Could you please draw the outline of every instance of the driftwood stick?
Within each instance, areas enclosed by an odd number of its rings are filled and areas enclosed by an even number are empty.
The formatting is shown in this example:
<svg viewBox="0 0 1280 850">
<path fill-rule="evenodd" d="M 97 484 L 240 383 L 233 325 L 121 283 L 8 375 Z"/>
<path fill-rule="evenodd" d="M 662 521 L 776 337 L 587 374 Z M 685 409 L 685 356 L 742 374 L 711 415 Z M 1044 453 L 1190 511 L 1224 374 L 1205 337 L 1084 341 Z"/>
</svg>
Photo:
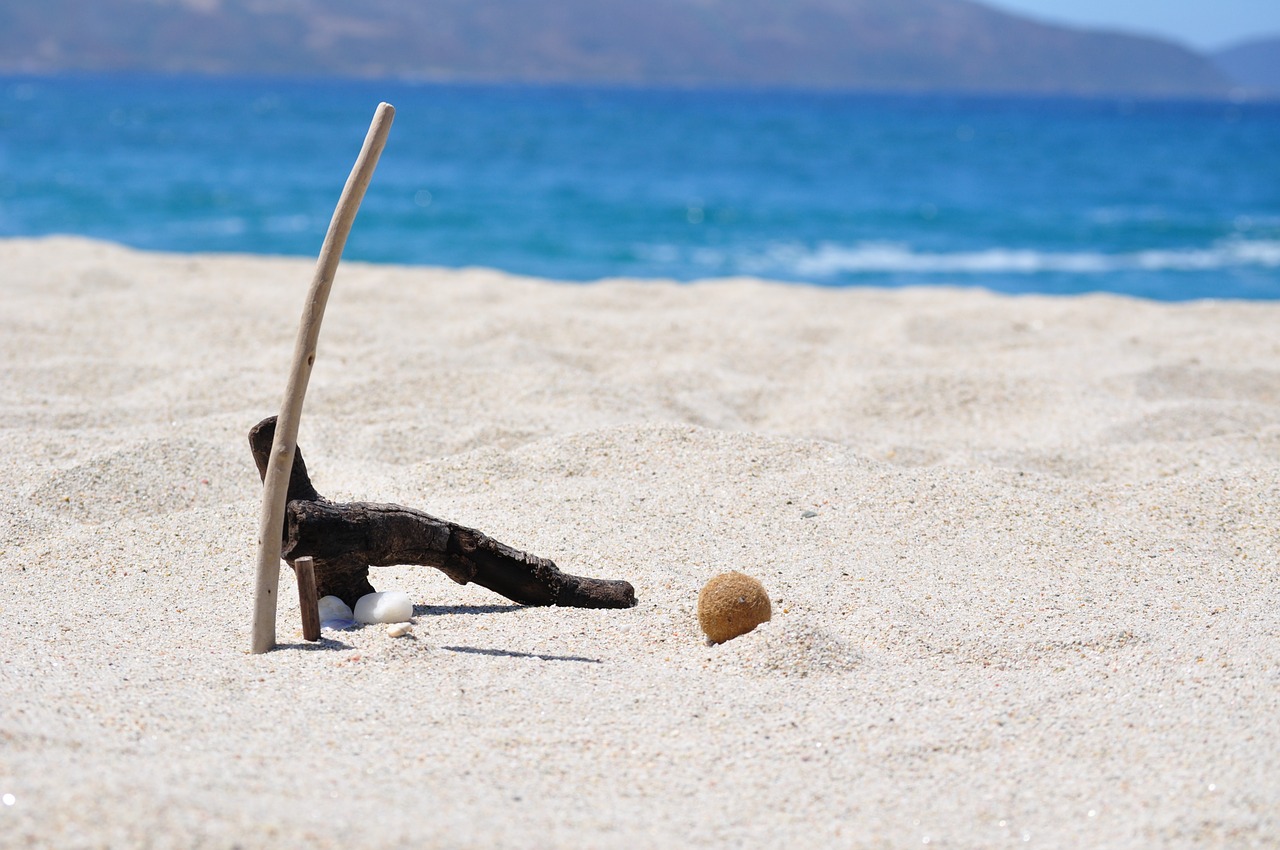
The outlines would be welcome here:
<svg viewBox="0 0 1280 850">
<path fill-rule="evenodd" d="M 319 641 L 321 636 L 321 626 L 318 605 L 319 598 L 316 585 L 314 569 L 314 560 L 310 557 L 297 557 L 293 564 L 297 582 L 304 639 L 308 641 Z"/>
<path fill-rule="evenodd" d="M 554 562 L 507 546 L 476 530 L 438 518 L 424 512 L 392 504 L 330 502 L 319 495 L 310 480 L 300 448 L 294 454 L 285 523 L 281 539 L 281 556 L 294 565 L 304 557 L 313 557 L 318 595 L 336 595 L 352 607 L 359 597 L 374 590 L 367 577 L 370 566 L 418 565 L 435 567 L 460 584 L 475 583 L 521 604 L 595 608 L 627 608 L 636 605 L 635 591 L 629 582 L 573 576 L 560 571 Z M 260 474 L 264 473 L 270 455 L 275 419 L 270 417 L 250 430 L 249 440 Z"/>
<path fill-rule="evenodd" d="M 378 107 L 354 167 L 344 187 L 322 246 L 298 330 L 292 362 L 275 437 L 264 476 L 264 491 L 259 527 L 251 649 L 252 653 L 264 653 L 274 647 L 280 556 L 276 543 L 280 538 L 285 516 L 286 494 L 305 394 L 315 357 L 319 332 L 332 283 L 353 222 L 386 141 L 394 115 L 394 108 L 383 102 Z"/>
</svg>

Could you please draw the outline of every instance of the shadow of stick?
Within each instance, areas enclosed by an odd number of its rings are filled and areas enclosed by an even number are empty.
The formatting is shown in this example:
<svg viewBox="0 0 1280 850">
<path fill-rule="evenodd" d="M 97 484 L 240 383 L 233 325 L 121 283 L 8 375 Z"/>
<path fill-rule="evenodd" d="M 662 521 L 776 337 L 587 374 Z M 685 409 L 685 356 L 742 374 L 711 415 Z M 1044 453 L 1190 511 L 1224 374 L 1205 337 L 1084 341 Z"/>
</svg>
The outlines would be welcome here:
<svg viewBox="0 0 1280 850">
<path fill-rule="evenodd" d="M 441 649 L 453 652 L 497 657 L 528 658 L 546 661 L 561 661 L 598 664 L 605 663 L 601 659 L 576 656 L 567 656 L 529 653 L 514 651 L 461 646 L 442 646 Z"/>
</svg>

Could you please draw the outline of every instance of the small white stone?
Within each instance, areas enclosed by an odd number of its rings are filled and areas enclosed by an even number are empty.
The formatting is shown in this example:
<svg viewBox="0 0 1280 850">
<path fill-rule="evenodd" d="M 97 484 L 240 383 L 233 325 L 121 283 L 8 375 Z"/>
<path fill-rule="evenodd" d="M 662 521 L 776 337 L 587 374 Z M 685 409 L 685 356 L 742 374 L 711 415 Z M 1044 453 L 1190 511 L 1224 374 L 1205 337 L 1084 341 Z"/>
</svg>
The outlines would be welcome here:
<svg viewBox="0 0 1280 850">
<path fill-rule="evenodd" d="M 387 635 L 392 638 L 397 638 L 405 636 L 413 632 L 413 626 L 408 623 L 395 623 L 388 626 Z"/>
<path fill-rule="evenodd" d="M 319 618 L 322 622 L 333 620 L 349 620 L 354 619 L 352 609 L 336 596 L 329 595 L 318 599 Z"/>
<path fill-rule="evenodd" d="M 368 593 L 357 601 L 353 615 L 357 621 L 368 624 L 381 623 L 400 623 L 409 621 L 413 613 L 412 603 L 407 594 L 399 591 Z"/>
</svg>

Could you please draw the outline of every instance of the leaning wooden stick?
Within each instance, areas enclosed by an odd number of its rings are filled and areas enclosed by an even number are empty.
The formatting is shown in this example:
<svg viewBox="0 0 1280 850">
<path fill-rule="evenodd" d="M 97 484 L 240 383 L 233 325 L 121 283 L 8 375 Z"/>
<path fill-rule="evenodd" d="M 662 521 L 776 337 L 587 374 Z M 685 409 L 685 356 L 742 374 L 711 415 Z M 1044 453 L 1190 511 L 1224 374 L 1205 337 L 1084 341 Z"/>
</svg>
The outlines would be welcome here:
<svg viewBox="0 0 1280 850">
<path fill-rule="evenodd" d="M 634 589 L 630 582 L 574 576 L 561 571 L 553 561 L 512 548 L 476 530 L 400 505 L 358 502 L 336 503 L 323 498 L 313 487 L 300 448 L 294 453 L 280 554 L 297 568 L 306 558 L 313 558 L 317 595 L 335 595 L 352 607 L 361 595 L 375 591 L 368 578 L 370 566 L 419 565 L 435 567 L 460 584 L 475 583 L 522 604 L 591 608 L 629 608 L 637 604 Z M 251 429 L 248 440 L 261 475 L 266 473 L 276 421 L 270 417 Z"/>
<path fill-rule="evenodd" d="M 304 398 L 315 357 L 319 332 L 329 294 L 350 229 L 385 144 L 394 115 L 394 108 L 385 102 L 378 107 L 358 158 L 341 194 L 321 250 L 298 330 L 292 363 L 264 482 L 263 502 L 260 517 L 251 649 L 253 653 L 267 652 L 275 646 L 275 628 L 280 561 L 279 545 L 285 516 L 286 496 Z"/>
</svg>

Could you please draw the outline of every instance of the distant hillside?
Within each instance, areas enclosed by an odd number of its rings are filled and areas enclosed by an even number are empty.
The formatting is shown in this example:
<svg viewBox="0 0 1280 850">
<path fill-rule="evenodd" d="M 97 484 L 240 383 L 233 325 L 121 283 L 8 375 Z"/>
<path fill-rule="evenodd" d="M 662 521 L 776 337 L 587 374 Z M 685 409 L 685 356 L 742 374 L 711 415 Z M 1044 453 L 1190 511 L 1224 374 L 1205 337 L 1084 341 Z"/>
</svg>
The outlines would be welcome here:
<svg viewBox="0 0 1280 850">
<path fill-rule="evenodd" d="M 1249 89 L 1280 93 L 1280 35 L 1269 38 L 1256 40 L 1237 45 L 1214 54 L 1212 58 L 1219 68 L 1237 85 Z"/>
<path fill-rule="evenodd" d="M 363 0 L 0 0 L 0 71 L 126 71 L 410 77 L 428 79 L 679 85 L 784 86 L 855 89 L 1218 95 L 1229 84 L 1212 62 L 1186 49 L 1156 39 L 1051 26 L 1009 15 L 967 0 Z"/>
</svg>

